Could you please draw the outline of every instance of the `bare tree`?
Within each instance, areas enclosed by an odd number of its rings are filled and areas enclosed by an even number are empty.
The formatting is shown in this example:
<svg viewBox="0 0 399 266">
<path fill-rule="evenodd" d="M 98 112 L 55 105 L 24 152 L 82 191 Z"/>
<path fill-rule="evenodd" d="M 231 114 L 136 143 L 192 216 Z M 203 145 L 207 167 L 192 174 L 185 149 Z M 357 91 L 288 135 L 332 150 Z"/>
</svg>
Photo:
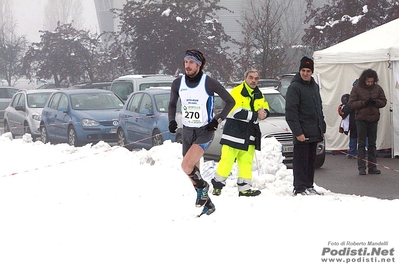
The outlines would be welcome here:
<svg viewBox="0 0 399 266">
<path fill-rule="evenodd" d="M 21 59 L 25 51 L 27 44 L 26 38 L 23 36 L 18 36 L 15 34 L 16 30 L 16 23 L 13 17 L 11 2 L 10 0 L 0 0 L 0 78 L 5 79 L 10 87 L 20 76 L 21 64 Z"/>
<path fill-rule="evenodd" d="M 239 59 L 242 71 L 244 71 L 248 68 L 253 67 L 258 67 L 262 78 L 270 77 L 274 77 L 280 74 L 282 65 L 284 63 L 285 55 L 284 47 L 282 46 L 281 29 L 281 19 L 287 6 L 287 3 L 281 3 L 271 0 L 250 0 L 248 9 L 245 13 L 243 22 L 241 24 L 243 31 L 244 40 L 241 44 Z"/>
<path fill-rule="evenodd" d="M 11 1 L 12 0 L 0 0 L 0 26 L 3 32 L 7 33 L 8 34 L 14 31 L 16 26 L 15 23 L 13 16 Z"/>
<path fill-rule="evenodd" d="M 45 17 L 44 28 L 48 30 L 53 30 L 57 27 L 58 23 L 64 24 L 71 23 L 75 29 L 82 29 L 83 22 L 82 13 L 83 8 L 81 0 L 48 0 L 48 1 L 45 7 Z"/>
</svg>

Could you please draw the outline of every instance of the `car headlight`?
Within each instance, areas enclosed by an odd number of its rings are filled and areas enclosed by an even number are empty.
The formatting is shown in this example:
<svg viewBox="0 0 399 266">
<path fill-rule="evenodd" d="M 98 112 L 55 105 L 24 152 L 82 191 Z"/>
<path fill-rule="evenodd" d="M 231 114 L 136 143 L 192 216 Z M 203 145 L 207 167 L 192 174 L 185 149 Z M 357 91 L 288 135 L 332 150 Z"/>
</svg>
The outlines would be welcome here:
<svg viewBox="0 0 399 266">
<path fill-rule="evenodd" d="M 95 126 L 99 126 L 99 123 L 96 121 L 92 119 L 82 119 L 82 121 L 81 121 L 83 126 L 93 127 Z"/>
<path fill-rule="evenodd" d="M 41 121 L 41 114 L 35 113 L 33 114 L 32 115 L 32 119 L 36 120 L 37 121 Z"/>
</svg>

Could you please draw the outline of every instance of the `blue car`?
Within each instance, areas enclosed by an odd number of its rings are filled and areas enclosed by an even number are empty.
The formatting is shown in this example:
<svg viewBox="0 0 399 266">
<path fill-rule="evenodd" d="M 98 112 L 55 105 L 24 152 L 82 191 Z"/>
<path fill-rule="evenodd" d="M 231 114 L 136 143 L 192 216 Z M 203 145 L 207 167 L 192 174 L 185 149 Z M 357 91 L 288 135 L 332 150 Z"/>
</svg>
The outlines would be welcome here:
<svg viewBox="0 0 399 266">
<path fill-rule="evenodd" d="M 46 103 L 42 111 L 42 116 L 40 126 L 41 139 L 43 143 L 51 142 L 60 143 L 67 143 L 72 146 L 77 146 L 89 143 L 95 143 L 99 141 L 117 142 L 117 138 L 118 118 L 124 104 L 122 100 L 111 91 L 96 89 L 78 89 L 74 90 L 61 90 L 53 93 Z"/>
<path fill-rule="evenodd" d="M 168 88 L 152 88 L 142 91 L 138 91 L 131 94 L 128 98 L 123 109 L 119 115 L 119 124 L 117 133 L 118 137 L 118 144 L 129 149 L 140 148 L 149 149 L 154 146 L 161 145 L 165 140 L 178 141 L 175 137 L 181 136 L 180 130 L 176 133 L 170 133 L 168 129 L 168 108 L 170 96 L 170 87 Z"/>
</svg>

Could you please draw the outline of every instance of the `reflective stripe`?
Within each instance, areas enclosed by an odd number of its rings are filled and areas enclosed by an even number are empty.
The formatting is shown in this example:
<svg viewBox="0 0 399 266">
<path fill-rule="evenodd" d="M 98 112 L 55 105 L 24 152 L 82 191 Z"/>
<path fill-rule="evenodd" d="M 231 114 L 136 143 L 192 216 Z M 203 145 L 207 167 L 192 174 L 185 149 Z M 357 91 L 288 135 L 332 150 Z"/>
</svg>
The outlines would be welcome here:
<svg viewBox="0 0 399 266">
<path fill-rule="evenodd" d="M 228 140 L 236 143 L 243 144 L 245 143 L 245 139 L 234 137 L 229 135 L 223 134 L 222 137 L 222 139 Z"/>
<path fill-rule="evenodd" d="M 248 111 L 247 118 L 248 121 L 252 119 L 253 113 L 254 112 Z"/>
<path fill-rule="evenodd" d="M 226 185 L 226 181 L 227 177 L 223 177 L 218 174 L 215 174 L 215 175 L 214 179 L 218 182 L 224 184 L 222 185 Z"/>
</svg>

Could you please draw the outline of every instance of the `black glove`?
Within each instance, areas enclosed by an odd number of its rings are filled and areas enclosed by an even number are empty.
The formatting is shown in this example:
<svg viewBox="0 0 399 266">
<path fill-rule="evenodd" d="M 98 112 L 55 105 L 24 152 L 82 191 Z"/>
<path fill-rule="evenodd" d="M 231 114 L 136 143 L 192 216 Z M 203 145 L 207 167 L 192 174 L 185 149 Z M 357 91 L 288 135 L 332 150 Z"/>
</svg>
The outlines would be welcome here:
<svg viewBox="0 0 399 266">
<path fill-rule="evenodd" d="M 208 131 L 215 131 L 217 128 L 219 123 L 218 122 L 214 117 L 210 123 L 205 126 L 205 129 Z"/>
<path fill-rule="evenodd" d="M 367 106 L 370 105 L 375 105 L 376 103 L 376 101 L 370 97 L 365 103 Z"/>
<path fill-rule="evenodd" d="M 172 133 L 176 133 L 177 128 L 178 126 L 177 127 L 177 122 L 174 120 L 173 120 L 169 122 L 169 127 L 168 127 L 170 132 Z"/>
</svg>

